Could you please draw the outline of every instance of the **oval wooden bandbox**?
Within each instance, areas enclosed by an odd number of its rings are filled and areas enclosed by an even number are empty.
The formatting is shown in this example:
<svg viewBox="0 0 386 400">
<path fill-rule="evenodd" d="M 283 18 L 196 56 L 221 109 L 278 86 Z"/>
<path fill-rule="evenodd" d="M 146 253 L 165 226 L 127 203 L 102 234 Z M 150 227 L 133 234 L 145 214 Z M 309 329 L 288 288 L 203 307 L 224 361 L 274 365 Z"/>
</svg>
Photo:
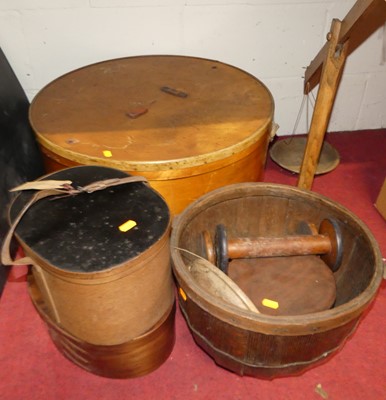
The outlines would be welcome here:
<svg viewBox="0 0 386 400">
<path fill-rule="evenodd" d="M 29 277 L 29 290 L 33 303 L 48 327 L 53 341 L 63 354 L 82 368 L 99 375 L 116 378 L 134 377 L 148 373 L 160 366 L 171 353 L 175 341 L 174 324 L 174 289 L 170 264 L 169 234 L 171 217 L 167 204 L 161 196 L 145 182 L 132 182 L 95 191 L 59 198 L 47 197 L 32 205 L 18 224 L 15 233 L 26 254 L 33 260 L 32 273 Z M 70 180 L 73 187 L 80 188 L 97 181 L 128 177 L 125 172 L 111 168 L 94 166 L 81 166 L 58 171 L 41 179 Z M 35 192 L 30 190 L 21 193 L 12 204 L 10 212 L 12 222 Z"/>
<path fill-rule="evenodd" d="M 243 183 L 224 187 L 206 194 L 187 207 L 176 219 L 171 236 L 171 249 L 173 270 L 179 287 L 179 301 L 180 307 L 195 340 L 219 365 L 238 374 L 270 379 L 281 376 L 298 374 L 325 361 L 342 347 L 349 336 L 353 334 L 359 321 L 374 298 L 382 281 L 383 265 L 381 254 L 375 239 L 364 223 L 344 207 L 325 197 L 312 192 L 289 186 L 264 183 Z M 261 258 L 259 263 L 254 263 L 243 266 L 237 265 L 244 260 L 231 261 L 229 276 L 237 280 L 240 274 L 248 275 L 242 280 L 248 284 L 243 289 L 258 308 L 258 313 L 236 307 L 219 299 L 200 285 L 190 269 L 191 253 L 203 257 L 202 232 L 215 232 L 217 224 L 225 225 L 230 237 L 283 237 L 293 234 L 301 223 L 305 221 L 316 226 L 327 218 L 334 218 L 338 223 L 342 234 L 343 254 L 341 265 L 335 272 L 326 274 L 324 262 L 320 258 L 316 264 L 311 259 L 319 256 L 293 256 L 294 263 L 298 257 L 308 257 L 296 276 L 296 271 L 287 260 L 292 257 L 281 257 L 281 264 Z M 309 304 L 302 305 L 302 300 L 293 296 L 289 287 L 285 285 L 287 292 L 260 282 L 268 272 L 269 283 L 274 280 L 277 285 L 285 284 L 290 273 L 294 293 L 299 292 L 310 258 L 312 263 L 312 281 L 307 284 L 311 291 L 317 291 L 319 263 L 321 268 L 320 279 L 324 276 L 325 284 L 324 291 L 330 295 L 322 310 L 317 303 L 312 307 L 316 312 L 309 311 Z M 265 308 L 268 304 L 267 300 L 285 309 L 282 313 L 267 312 Z M 302 293 L 304 302 L 313 297 L 315 293 Z M 253 278 L 253 268 L 260 268 L 261 272 Z M 251 278 L 257 279 L 257 284 L 251 288 Z M 331 288 L 331 274 L 337 289 Z M 284 304 L 289 296 L 292 304 Z"/>
<path fill-rule="evenodd" d="M 52 171 L 71 166 L 96 164 L 118 168 L 131 174 L 145 176 L 153 187 L 166 199 L 172 214 L 178 214 L 190 203 L 204 193 L 231 183 L 262 180 L 273 116 L 274 104 L 270 92 L 257 78 L 235 67 L 216 61 L 193 57 L 156 55 L 123 58 L 93 64 L 69 73 L 55 80 L 40 91 L 31 103 L 30 120 L 43 154 L 47 171 Z"/>
</svg>

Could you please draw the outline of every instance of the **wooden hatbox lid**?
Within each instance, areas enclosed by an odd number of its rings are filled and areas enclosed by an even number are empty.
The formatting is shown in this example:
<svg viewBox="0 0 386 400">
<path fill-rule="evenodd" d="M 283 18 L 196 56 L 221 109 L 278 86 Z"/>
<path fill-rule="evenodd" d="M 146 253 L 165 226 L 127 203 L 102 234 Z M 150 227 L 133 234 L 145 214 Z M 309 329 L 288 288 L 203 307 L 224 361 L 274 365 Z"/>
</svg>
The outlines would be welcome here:
<svg viewBox="0 0 386 400">
<path fill-rule="evenodd" d="M 55 80 L 40 91 L 32 102 L 30 110 L 30 121 L 41 145 L 54 153 L 80 164 L 102 164 L 129 171 L 171 170 L 191 167 L 226 158 L 249 147 L 269 129 L 273 114 L 273 99 L 267 88 L 255 77 L 235 67 L 216 61 L 192 57 L 159 55 L 133 57 L 111 60 L 87 66 L 69 73 Z"/>
</svg>

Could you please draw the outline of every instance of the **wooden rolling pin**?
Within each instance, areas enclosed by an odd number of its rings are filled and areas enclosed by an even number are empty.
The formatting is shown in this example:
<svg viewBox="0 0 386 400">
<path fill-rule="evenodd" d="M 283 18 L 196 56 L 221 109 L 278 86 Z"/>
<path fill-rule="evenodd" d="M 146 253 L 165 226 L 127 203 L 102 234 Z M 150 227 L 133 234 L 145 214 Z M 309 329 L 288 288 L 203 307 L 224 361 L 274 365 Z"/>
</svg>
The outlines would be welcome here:
<svg viewBox="0 0 386 400">
<path fill-rule="evenodd" d="M 342 237 L 339 225 L 337 221 L 333 219 L 326 219 L 321 222 L 318 233 L 310 234 L 292 235 L 281 237 L 232 238 L 227 239 L 227 234 L 225 226 L 221 224 L 217 225 L 215 235 L 214 246 L 208 231 L 203 232 L 204 253 L 209 261 L 217 265 L 223 272 L 227 273 L 229 259 L 246 258 L 311 255 L 320 255 L 324 262 L 334 271 L 338 269 L 342 260 L 343 251 L 342 248 Z"/>
</svg>

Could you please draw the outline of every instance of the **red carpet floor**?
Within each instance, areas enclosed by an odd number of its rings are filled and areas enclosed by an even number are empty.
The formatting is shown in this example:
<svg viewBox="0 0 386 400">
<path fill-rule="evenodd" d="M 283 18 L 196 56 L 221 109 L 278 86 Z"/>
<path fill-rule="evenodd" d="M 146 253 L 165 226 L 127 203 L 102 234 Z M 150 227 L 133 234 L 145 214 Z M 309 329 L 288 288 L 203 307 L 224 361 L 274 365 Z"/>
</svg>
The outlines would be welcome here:
<svg viewBox="0 0 386 400">
<path fill-rule="evenodd" d="M 386 285 L 384 281 L 375 300 L 354 334 L 334 357 L 324 364 L 307 371 L 300 376 L 276 379 L 268 381 L 247 377 L 240 377 L 219 367 L 195 344 L 179 311 L 176 318 L 176 344 L 170 357 L 158 370 L 144 377 L 126 380 L 114 380 L 95 376 L 80 369 L 62 356 L 52 344 L 45 327 L 35 311 L 28 297 L 25 280 L 25 270 L 19 268 L 12 273 L 0 301 L 0 396 L 1 400 L 18 399 L 34 400 L 143 399 L 230 399 L 265 399 L 280 400 L 284 399 L 309 400 L 326 398 L 336 400 L 386 399 L 386 317 Z M 313 190 L 324 195 L 345 206 L 352 211 L 369 226 L 380 246 L 382 254 L 386 257 L 386 223 L 374 207 L 374 203 L 386 174 L 386 130 L 348 133 L 328 134 L 328 140 L 340 152 L 341 162 L 338 168 L 330 173 L 316 178 Z M 297 176 L 282 169 L 268 160 L 265 181 L 296 185 Z M 323 396 L 314 390 L 319 383 L 324 388 Z"/>
</svg>

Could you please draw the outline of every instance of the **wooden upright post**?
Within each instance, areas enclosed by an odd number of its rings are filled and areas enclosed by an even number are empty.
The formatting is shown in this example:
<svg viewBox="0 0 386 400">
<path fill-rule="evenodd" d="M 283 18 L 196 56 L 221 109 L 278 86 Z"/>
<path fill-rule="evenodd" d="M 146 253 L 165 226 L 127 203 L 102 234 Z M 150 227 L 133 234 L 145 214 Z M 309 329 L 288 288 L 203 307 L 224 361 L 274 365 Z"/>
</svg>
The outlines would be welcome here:
<svg viewBox="0 0 386 400">
<path fill-rule="evenodd" d="M 358 0 L 342 21 L 333 20 L 327 42 L 308 67 L 305 73 L 304 86 L 304 93 L 308 94 L 319 82 L 320 84 L 315 107 L 299 177 L 298 184 L 299 188 L 311 189 L 325 134 L 327 128 L 346 58 L 352 52 L 372 33 L 386 22 L 386 0 Z"/>
<path fill-rule="evenodd" d="M 316 101 L 310 129 L 308 136 L 307 143 L 300 171 L 298 183 L 298 187 L 306 189 L 311 189 L 321 150 L 325 133 L 327 129 L 340 80 L 345 62 L 347 57 L 348 41 L 342 44 L 338 44 L 339 33 L 341 28 L 341 21 L 334 19 L 331 25 L 331 30 L 327 38 L 329 42 L 327 57 L 323 65 L 321 74 L 320 85 Z"/>
</svg>

